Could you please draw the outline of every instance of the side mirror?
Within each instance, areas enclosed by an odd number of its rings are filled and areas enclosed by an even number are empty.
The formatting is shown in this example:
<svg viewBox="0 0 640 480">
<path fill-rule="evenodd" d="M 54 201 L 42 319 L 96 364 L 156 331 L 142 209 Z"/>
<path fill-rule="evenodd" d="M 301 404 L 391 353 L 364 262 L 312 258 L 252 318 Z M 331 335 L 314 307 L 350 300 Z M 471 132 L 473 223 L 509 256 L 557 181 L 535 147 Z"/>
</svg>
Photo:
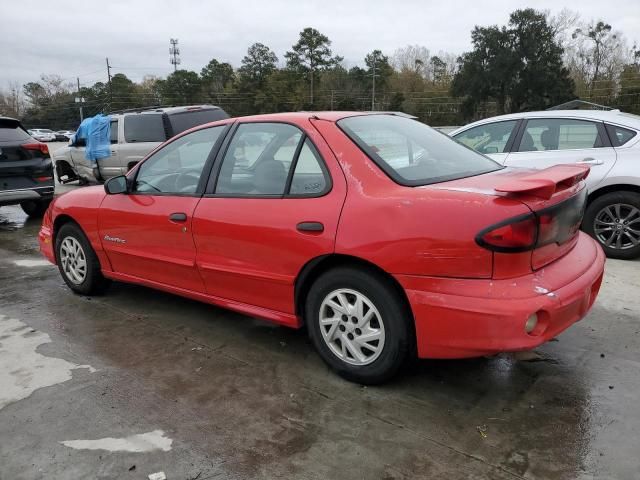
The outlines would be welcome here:
<svg viewBox="0 0 640 480">
<path fill-rule="evenodd" d="M 126 176 L 122 175 L 120 176 L 114 177 L 106 181 L 104 185 L 105 192 L 110 195 L 126 193 L 128 192 L 128 181 Z"/>
<path fill-rule="evenodd" d="M 487 154 L 494 154 L 498 153 L 498 149 L 499 148 L 491 146 L 493 147 L 487 147 L 484 149 L 484 153 Z"/>
</svg>

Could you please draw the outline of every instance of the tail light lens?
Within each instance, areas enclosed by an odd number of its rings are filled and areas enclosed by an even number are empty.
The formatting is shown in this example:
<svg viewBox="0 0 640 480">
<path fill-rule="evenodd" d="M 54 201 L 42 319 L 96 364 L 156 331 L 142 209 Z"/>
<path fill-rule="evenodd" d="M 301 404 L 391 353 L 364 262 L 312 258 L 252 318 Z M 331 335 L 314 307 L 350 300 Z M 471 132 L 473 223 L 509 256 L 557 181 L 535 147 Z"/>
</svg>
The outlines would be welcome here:
<svg viewBox="0 0 640 480">
<path fill-rule="evenodd" d="M 509 220 L 490 227 L 480 232 L 476 238 L 476 242 L 481 246 L 490 250 L 498 252 L 520 252 L 533 249 L 536 243 L 538 234 L 538 223 L 535 215 L 532 213 Z"/>
<path fill-rule="evenodd" d="M 22 144 L 21 147 L 27 150 L 31 150 L 40 151 L 42 154 L 47 155 L 49 154 L 49 150 L 47 145 L 43 143 L 37 142 L 39 143 L 34 143 Z"/>
<path fill-rule="evenodd" d="M 563 244 L 575 236 L 580 227 L 586 204 L 586 190 L 584 187 L 578 194 L 564 201 L 550 207 L 528 214 L 510 219 L 482 230 L 476 237 L 476 242 L 481 246 L 495 252 L 513 253 L 526 251 L 554 243 Z"/>
</svg>

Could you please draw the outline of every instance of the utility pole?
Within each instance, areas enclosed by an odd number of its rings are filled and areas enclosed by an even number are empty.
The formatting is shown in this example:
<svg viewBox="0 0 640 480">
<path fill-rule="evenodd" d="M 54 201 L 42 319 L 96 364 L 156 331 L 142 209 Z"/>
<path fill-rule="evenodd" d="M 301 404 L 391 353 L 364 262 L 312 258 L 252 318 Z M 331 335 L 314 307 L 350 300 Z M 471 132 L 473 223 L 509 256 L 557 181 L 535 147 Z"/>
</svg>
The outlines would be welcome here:
<svg viewBox="0 0 640 480">
<path fill-rule="evenodd" d="M 376 64 L 377 56 L 375 52 L 373 54 L 373 63 L 372 84 L 372 90 L 371 107 L 371 111 L 375 111 L 375 79 L 377 75 L 376 74 Z"/>
<path fill-rule="evenodd" d="M 179 55 L 180 55 L 180 51 L 178 47 L 177 48 L 178 43 L 178 39 L 171 38 L 170 41 L 171 46 L 169 50 L 170 56 L 170 62 L 174 67 L 174 72 L 177 71 L 177 67 L 181 62 Z"/>
<path fill-rule="evenodd" d="M 111 78 L 111 74 L 110 72 L 111 68 L 108 57 L 107 56 L 106 61 L 108 77 L 109 100 L 109 105 L 110 109 L 113 104 L 112 85 Z"/>
<path fill-rule="evenodd" d="M 80 121 L 82 124 L 83 118 L 83 108 L 82 104 L 84 103 L 84 98 L 81 97 L 79 76 L 78 78 L 77 76 L 77 81 L 78 95 L 75 100 L 79 105 Z"/>
</svg>

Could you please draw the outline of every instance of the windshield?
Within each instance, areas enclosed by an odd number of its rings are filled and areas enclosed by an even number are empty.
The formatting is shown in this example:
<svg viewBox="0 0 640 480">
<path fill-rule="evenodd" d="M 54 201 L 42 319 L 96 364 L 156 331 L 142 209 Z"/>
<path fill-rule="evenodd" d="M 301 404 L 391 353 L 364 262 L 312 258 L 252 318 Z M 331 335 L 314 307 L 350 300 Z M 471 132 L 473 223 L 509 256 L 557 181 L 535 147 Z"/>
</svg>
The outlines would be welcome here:
<svg viewBox="0 0 640 480">
<path fill-rule="evenodd" d="M 418 121 L 397 116 L 396 115 L 367 115 L 345 118 L 338 122 L 339 127 L 382 169 L 395 181 L 403 185 L 412 186 L 424 185 L 477 175 L 494 171 L 503 168 L 496 162 L 466 147 L 447 136 Z"/>
</svg>

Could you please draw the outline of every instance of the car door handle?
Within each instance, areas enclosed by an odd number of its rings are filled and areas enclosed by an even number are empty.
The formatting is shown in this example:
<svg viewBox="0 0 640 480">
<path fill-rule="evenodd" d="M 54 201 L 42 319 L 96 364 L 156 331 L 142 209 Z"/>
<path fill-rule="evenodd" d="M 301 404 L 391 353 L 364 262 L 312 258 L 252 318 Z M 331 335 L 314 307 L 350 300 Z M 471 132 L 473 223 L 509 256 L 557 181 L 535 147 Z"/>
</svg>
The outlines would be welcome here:
<svg viewBox="0 0 640 480">
<path fill-rule="evenodd" d="M 578 163 L 580 163 L 592 165 L 601 165 L 604 163 L 603 160 L 599 159 L 595 159 L 591 157 L 588 157 L 578 161 Z"/>
<path fill-rule="evenodd" d="M 320 233 L 324 231 L 324 225 L 319 222 L 302 222 L 297 224 L 296 229 L 301 232 Z"/>
<path fill-rule="evenodd" d="M 169 215 L 169 220 L 173 222 L 184 222 L 188 219 L 186 213 L 178 212 Z"/>
</svg>

